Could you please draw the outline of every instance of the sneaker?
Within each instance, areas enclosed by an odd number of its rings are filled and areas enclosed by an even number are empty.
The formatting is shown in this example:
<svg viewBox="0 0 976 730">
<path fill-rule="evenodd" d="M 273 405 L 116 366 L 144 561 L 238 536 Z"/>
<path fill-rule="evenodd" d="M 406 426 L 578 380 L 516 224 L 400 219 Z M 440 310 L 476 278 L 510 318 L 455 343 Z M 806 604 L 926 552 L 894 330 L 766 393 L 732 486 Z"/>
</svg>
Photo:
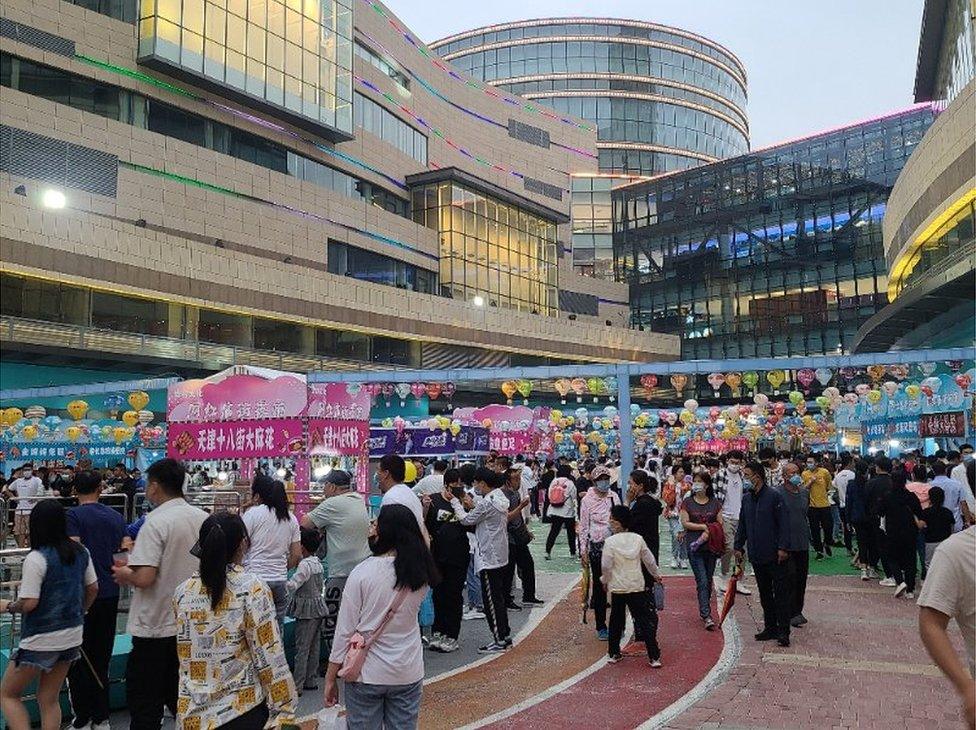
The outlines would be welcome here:
<svg viewBox="0 0 976 730">
<path fill-rule="evenodd" d="M 615 664 L 621 661 L 624 657 L 620 654 L 617 654 L 608 656 L 608 664 Z"/>
<path fill-rule="evenodd" d="M 513 644 L 513 639 L 509 636 L 501 640 L 501 644 L 507 649 L 507 648 L 511 648 Z"/>
<path fill-rule="evenodd" d="M 879 579 L 879 575 L 876 570 L 872 568 L 868 568 L 868 573 L 869 579 L 875 580 L 874 579 Z"/>
<path fill-rule="evenodd" d="M 426 636 L 422 634 L 421 638 L 422 644 L 425 647 L 429 647 L 431 643 L 431 638 Z"/>
<path fill-rule="evenodd" d="M 91 727 L 92 730 L 111 730 L 110 721 L 106 720 L 98 723 L 92 722 Z M 317 686 L 313 688 L 313 689 L 317 689 Z"/>
<path fill-rule="evenodd" d="M 776 638 L 776 634 L 772 631 L 763 629 L 763 631 L 758 633 L 754 635 L 755 640 L 760 641 L 767 641 L 772 640 Z"/>
<path fill-rule="evenodd" d="M 861 573 L 861 579 L 862 581 L 866 581 L 870 580 L 869 573 L 868 575 L 868 571 L 866 568 L 862 568 Z"/>
<path fill-rule="evenodd" d="M 777 636 L 776 640 L 779 646 L 784 647 L 790 647 L 790 639 L 788 635 L 782 635 L 778 637 Z"/>
<path fill-rule="evenodd" d="M 471 608 L 464 612 L 462 616 L 462 620 L 469 620 L 484 619 L 485 615 L 483 611 L 475 608 Z"/>
<path fill-rule="evenodd" d="M 670 568 L 673 569 L 677 569 L 679 568 L 679 564 L 677 560 L 672 559 L 670 563 Z"/>
<path fill-rule="evenodd" d="M 456 639 L 445 637 L 440 643 L 440 652 L 445 653 L 451 653 L 459 649 L 459 645 Z"/>
<path fill-rule="evenodd" d="M 534 605 L 544 605 L 545 601 L 542 600 L 536 597 L 531 598 L 523 598 L 523 604 Z"/>
<path fill-rule="evenodd" d="M 909 591 L 904 594 L 906 599 L 913 599 L 915 598 L 915 594 L 913 591 Z"/>
<path fill-rule="evenodd" d="M 441 637 L 439 634 L 432 638 L 428 646 L 428 648 L 433 651 L 439 652 L 443 652 L 443 643 L 444 637 Z"/>
<path fill-rule="evenodd" d="M 815 555 L 814 559 L 817 561 L 821 561 L 824 559 L 824 555 L 822 553 L 818 552 Z"/>
<path fill-rule="evenodd" d="M 893 578 L 887 577 L 879 580 L 879 586 L 886 587 L 896 587 L 897 584 Z"/>
<path fill-rule="evenodd" d="M 603 641 L 608 641 L 609 635 L 608 629 L 600 629 L 596 632 L 598 640 Z"/>
<path fill-rule="evenodd" d="M 522 606 L 518 604 L 513 601 L 508 601 L 506 604 L 506 609 L 513 611 L 522 611 Z"/>
<path fill-rule="evenodd" d="M 708 631 L 714 631 L 716 627 L 714 622 L 711 617 L 704 618 L 704 628 Z"/>
<path fill-rule="evenodd" d="M 752 595 L 752 591 L 744 586 L 740 583 L 737 583 L 736 588 L 736 593 L 740 595 Z"/>
<path fill-rule="evenodd" d="M 800 627 L 809 622 L 801 613 L 793 617 L 790 621 L 790 625 L 794 627 Z"/>
<path fill-rule="evenodd" d="M 662 667 L 662 663 L 660 659 L 653 659 L 649 661 L 649 663 L 652 668 L 660 668 Z"/>
<path fill-rule="evenodd" d="M 894 597 L 900 597 L 907 589 L 907 584 L 904 582 L 900 582 L 897 586 L 894 593 Z"/>
<path fill-rule="evenodd" d="M 493 641 L 488 644 L 483 646 L 478 649 L 478 653 L 481 654 L 500 653 L 506 651 L 508 647 L 503 643 Z"/>
</svg>

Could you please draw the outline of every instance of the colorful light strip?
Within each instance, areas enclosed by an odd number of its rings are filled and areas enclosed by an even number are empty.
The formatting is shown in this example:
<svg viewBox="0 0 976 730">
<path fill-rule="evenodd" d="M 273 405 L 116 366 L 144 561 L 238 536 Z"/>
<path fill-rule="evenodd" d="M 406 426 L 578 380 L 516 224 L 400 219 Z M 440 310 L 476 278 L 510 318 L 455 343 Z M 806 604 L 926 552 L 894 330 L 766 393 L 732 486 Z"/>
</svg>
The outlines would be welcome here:
<svg viewBox="0 0 976 730">
<path fill-rule="evenodd" d="M 267 205 L 294 213 L 302 216 L 334 225 L 344 230 L 360 234 L 370 238 L 411 252 L 433 260 L 439 260 L 438 256 L 421 250 L 406 243 L 379 233 L 340 222 L 326 216 L 236 191 L 232 189 L 216 185 L 156 168 L 123 161 L 119 161 L 120 167 L 172 180 L 184 184 L 212 191 L 264 205 Z"/>
<path fill-rule="evenodd" d="M 586 131 L 595 131 L 595 127 L 570 118 L 559 115 L 547 109 L 527 103 L 521 98 L 505 94 L 499 90 L 487 84 L 463 77 L 438 58 L 436 54 L 429 49 L 392 18 L 381 5 L 373 0 L 363 0 L 363 2 L 383 18 L 400 34 L 437 68 L 459 83 L 482 92 L 498 101 L 523 109 L 528 112 L 540 115 Z"/>
<path fill-rule="evenodd" d="M 103 69 L 138 80 L 189 98 L 257 125 L 286 135 L 329 155 L 348 162 L 383 178 L 402 190 L 408 190 L 406 183 L 389 175 L 363 161 L 309 139 L 279 124 L 263 118 L 200 96 L 188 90 L 163 81 L 136 70 L 111 64 L 83 55 L 75 55 L 76 59 Z"/>
</svg>

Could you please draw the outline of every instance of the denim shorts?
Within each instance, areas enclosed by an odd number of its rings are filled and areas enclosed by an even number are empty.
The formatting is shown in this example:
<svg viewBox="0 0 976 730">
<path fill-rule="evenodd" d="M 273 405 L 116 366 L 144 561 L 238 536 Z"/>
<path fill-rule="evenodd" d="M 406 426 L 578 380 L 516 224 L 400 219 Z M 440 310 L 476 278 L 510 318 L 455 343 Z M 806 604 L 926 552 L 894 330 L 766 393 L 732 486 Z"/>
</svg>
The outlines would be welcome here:
<svg viewBox="0 0 976 730">
<path fill-rule="evenodd" d="M 75 647 L 63 650 L 42 651 L 18 648 L 11 657 L 15 666 L 23 665 L 49 672 L 60 662 L 72 662 L 80 657 L 80 647 Z"/>
</svg>

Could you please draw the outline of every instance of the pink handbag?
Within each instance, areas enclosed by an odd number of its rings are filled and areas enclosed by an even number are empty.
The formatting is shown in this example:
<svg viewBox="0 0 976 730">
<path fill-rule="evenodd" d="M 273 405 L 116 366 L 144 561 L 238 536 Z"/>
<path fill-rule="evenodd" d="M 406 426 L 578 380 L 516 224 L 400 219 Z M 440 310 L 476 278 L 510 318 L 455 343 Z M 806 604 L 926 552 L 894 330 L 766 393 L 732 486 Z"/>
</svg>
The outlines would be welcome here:
<svg viewBox="0 0 976 730">
<path fill-rule="evenodd" d="M 405 588 L 400 588 L 396 594 L 379 626 L 366 638 L 358 631 L 351 636 L 348 642 L 346 654 L 341 667 L 338 672 L 338 676 L 347 682 L 354 682 L 358 681 L 369 650 L 372 645 L 380 636 L 405 599 L 409 590 Z"/>
</svg>

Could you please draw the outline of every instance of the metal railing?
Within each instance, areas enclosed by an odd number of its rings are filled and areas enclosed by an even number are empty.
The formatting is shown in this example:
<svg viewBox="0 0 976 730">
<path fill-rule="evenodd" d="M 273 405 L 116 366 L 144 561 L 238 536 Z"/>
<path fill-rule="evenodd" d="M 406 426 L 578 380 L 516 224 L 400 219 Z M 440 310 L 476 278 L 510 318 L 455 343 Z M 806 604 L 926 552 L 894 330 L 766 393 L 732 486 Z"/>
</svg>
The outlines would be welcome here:
<svg viewBox="0 0 976 730">
<path fill-rule="evenodd" d="M 55 500 L 61 503 L 66 508 L 77 506 L 79 502 L 76 496 L 66 497 L 54 494 L 47 494 L 28 497 L 7 497 L 0 500 L 0 549 L 7 547 L 8 540 L 16 537 L 11 529 L 13 525 L 12 517 L 16 516 L 18 503 L 27 502 L 33 504 L 45 500 Z M 112 508 L 128 521 L 129 515 L 129 500 L 128 495 L 119 493 L 101 495 L 98 501 Z"/>
<path fill-rule="evenodd" d="M 0 319 L 0 341 L 77 350 L 90 350 L 123 355 L 136 355 L 196 363 L 209 368 L 220 368 L 237 365 L 250 365 L 294 372 L 304 372 L 315 370 L 371 371 L 405 369 L 397 365 L 359 361 L 319 355 L 262 350 L 234 345 L 226 345 L 140 333 L 133 333 L 97 328 L 85 325 L 36 320 L 2 315 Z"/>
</svg>

